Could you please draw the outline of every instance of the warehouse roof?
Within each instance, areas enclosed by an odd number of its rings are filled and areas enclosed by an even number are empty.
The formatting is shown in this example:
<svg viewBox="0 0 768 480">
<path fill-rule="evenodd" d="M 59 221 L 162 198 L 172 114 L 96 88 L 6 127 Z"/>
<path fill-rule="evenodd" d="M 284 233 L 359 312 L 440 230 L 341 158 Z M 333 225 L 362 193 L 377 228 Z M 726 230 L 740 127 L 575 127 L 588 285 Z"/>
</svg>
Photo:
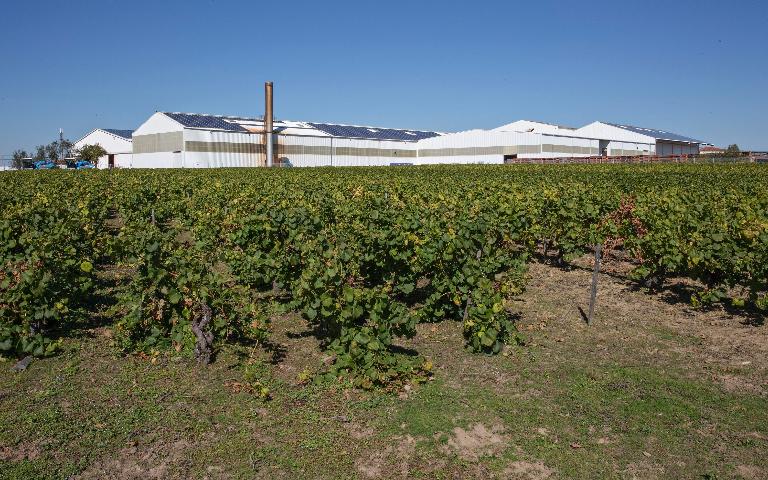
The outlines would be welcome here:
<svg viewBox="0 0 768 480">
<path fill-rule="evenodd" d="M 251 121 L 260 119 L 240 117 L 231 117 L 210 115 L 189 113 L 169 112 L 162 112 L 167 116 L 186 127 L 213 129 L 240 132 L 249 131 L 242 126 L 236 121 Z"/>
<path fill-rule="evenodd" d="M 357 126 L 334 124 L 306 122 L 312 127 L 334 137 L 355 138 L 383 140 L 417 141 L 423 139 L 435 137 L 440 135 L 440 133 L 429 131 L 410 130 L 386 128 Z"/>
<path fill-rule="evenodd" d="M 95 128 L 97 129 L 92 130 L 75 142 L 76 144 L 81 142 L 87 137 L 94 133 L 94 132 L 101 131 L 128 141 L 132 141 L 132 135 L 135 130 L 121 129 Z"/>
<path fill-rule="evenodd" d="M 699 140 L 669 132 L 661 130 L 630 126 L 605 122 L 606 124 L 635 133 L 652 137 L 658 140 L 662 140 L 677 141 L 689 143 L 704 143 Z"/>
<path fill-rule="evenodd" d="M 106 129 L 102 129 L 102 130 L 112 134 L 123 138 L 127 140 L 132 140 L 132 136 L 133 130 L 115 129 L 110 129 L 104 128 Z"/>
<path fill-rule="evenodd" d="M 305 128 L 319 132 L 325 135 L 336 137 L 384 140 L 415 141 L 440 136 L 437 132 L 406 129 L 398 129 L 325 123 L 277 121 L 275 126 L 278 131 L 282 128 Z M 191 113 L 169 112 L 162 113 L 185 127 L 240 132 L 253 132 L 254 123 L 262 125 L 264 120 L 259 117 L 251 118 L 247 117 L 225 116 Z"/>
</svg>

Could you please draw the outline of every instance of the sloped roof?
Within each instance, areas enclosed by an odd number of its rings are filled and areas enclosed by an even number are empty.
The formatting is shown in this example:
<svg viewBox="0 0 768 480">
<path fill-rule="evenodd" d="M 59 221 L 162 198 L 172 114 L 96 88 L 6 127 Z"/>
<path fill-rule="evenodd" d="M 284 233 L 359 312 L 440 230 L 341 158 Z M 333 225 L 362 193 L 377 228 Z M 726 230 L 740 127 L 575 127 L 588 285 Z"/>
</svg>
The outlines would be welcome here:
<svg viewBox="0 0 768 480">
<path fill-rule="evenodd" d="M 237 132 L 247 132 L 248 130 L 241 126 L 237 121 L 252 121 L 261 120 L 254 118 L 217 116 L 213 115 L 172 112 L 162 112 L 167 116 L 171 118 L 186 127 L 213 129 Z"/>
<path fill-rule="evenodd" d="M 603 123 L 635 133 L 652 137 L 658 140 L 663 140 L 676 141 L 690 143 L 703 143 L 702 141 L 680 135 L 662 130 L 631 126 L 605 122 Z"/>
<path fill-rule="evenodd" d="M 398 129 L 311 122 L 301 122 L 279 121 L 275 120 L 275 126 L 276 130 L 292 127 L 297 129 L 301 127 L 334 137 L 385 140 L 414 141 L 439 136 L 438 132 L 404 129 Z M 262 123 L 264 118 L 256 117 L 242 117 L 173 112 L 164 112 L 162 113 L 185 127 L 240 132 L 250 132 L 254 130 L 245 127 L 253 126 L 253 122 Z"/>
<path fill-rule="evenodd" d="M 127 140 L 132 140 L 132 135 L 134 130 L 116 129 L 111 129 L 103 128 L 105 129 L 100 129 L 102 130 L 112 134 L 123 138 Z"/>
<path fill-rule="evenodd" d="M 312 127 L 334 137 L 354 138 L 384 140 L 416 141 L 424 139 L 435 137 L 440 135 L 440 133 L 429 131 L 410 130 L 386 128 L 357 126 L 334 124 L 306 122 Z"/>
</svg>

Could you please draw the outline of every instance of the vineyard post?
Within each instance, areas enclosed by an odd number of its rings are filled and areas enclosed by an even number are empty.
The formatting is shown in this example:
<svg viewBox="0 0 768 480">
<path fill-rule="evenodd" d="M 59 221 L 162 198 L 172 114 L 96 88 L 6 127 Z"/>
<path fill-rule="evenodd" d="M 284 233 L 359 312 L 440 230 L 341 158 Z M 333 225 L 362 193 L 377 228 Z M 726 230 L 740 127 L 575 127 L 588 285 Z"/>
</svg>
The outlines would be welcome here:
<svg viewBox="0 0 768 480">
<path fill-rule="evenodd" d="M 468 297 L 466 302 L 462 321 L 465 322 L 467 321 L 469 313 L 469 309 L 471 308 L 473 304 L 472 299 L 472 292 L 471 289 L 468 293 Z M 480 260 L 482 253 L 482 249 L 478 249 L 478 250 L 476 254 L 476 260 Z"/>
<path fill-rule="evenodd" d="M 597 290 L 598 274 L 599 276 L 601 257 L 601 252 L 602 244 L 598 243 L 595 247 L 595 261 L 592 278 L 591 291 L 590 299 L 589 310 L 587 318 L 587 325 L 591 324 L 592 322 L 596 300 Z"/>
</svg>

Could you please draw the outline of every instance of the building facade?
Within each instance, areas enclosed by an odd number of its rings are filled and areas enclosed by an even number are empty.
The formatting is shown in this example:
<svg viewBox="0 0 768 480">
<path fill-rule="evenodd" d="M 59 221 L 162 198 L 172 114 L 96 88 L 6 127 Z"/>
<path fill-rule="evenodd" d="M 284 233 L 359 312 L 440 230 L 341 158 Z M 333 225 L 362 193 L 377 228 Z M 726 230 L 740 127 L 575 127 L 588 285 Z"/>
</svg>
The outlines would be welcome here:
<svg viewBox="0 0 768 480">
<path fill-rule="evenodd" d="M 274 164 L 299 167 L 320 166 L 384 166 L 398 164 L 503 163 L 520 159 L 613 156 L 665 156 L 698 154 L 700 141 L 661 130 L 598 122 L 578 128 L 565 127 L 546 123 L 521 120 L 490 130 L 475 130 L 453 133 L 295 121 L 274 121 Z M 221 116 L 172 112 L 156 112 L 133 133 L 132 168 L 191 168 L 256 167 L 266 165 L 264 122 L 259 118 Z"/>
<path fill-rule="evenodd" d="M 101 169 L 110 168 L 129 168 L 133 167 L 132 162 L 133 151 L 132 136 L 133 130 L 109 129 L 101 129 L 99 128 L 92 131 L 78 141 L 74 143 L 74 148 L 79 149 L 86 145 L 99 145 L 106 150 L 107 154 L 99 158 L 96 166 Z"/>
</svg>

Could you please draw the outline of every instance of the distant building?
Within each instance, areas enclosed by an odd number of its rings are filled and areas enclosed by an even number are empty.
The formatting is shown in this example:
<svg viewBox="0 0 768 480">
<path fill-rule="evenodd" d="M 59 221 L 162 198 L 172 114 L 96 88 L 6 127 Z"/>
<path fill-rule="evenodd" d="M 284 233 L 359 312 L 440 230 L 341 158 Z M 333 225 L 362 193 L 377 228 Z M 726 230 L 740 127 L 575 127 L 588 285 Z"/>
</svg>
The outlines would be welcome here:
<svg viewBox="0 0 768 480">
<path fill-rule="evenodd" d="M 129 168 L 133 167 L 132 162 L 133 153 L 132 130 L 110 129 L 105 129 L 97 128 L 89 133 L 78 141 L 74 143 L 74 148 L 79 149 L 86 145 L 93 145 L 98 144 L 107 151 L 107 154 L 99 158 L 96 166 L 101 169 L 110 168 Z"/>
<path fill-rule="evenodd" d="M 604 122 L 595 122 L 579 128 L 522 120 L 490 130 L 472 130 L 454 133 L 285 120 L 274 122 L 275 164 L 298 166 L 378 166 L 412 164 L 482 163 L 497 164 L 524 159 L 583 157 L 675 156 L 698 154 L 701 141 L 666 131 Z M 140 168 L 186 168 L 253 167 L 266 165 L 264 123 L 261 118 L 255 118 L 169 112 L 156 112 L 133 133 L 133 154 L 131 167 Z"/>
<path fill-rule="evenodd" d="M 713 155 L 717 155 L 725 153 L 725 149 L 711 145 L 704 145 L 699 148 L 701 154 Z"/>
</svg>

